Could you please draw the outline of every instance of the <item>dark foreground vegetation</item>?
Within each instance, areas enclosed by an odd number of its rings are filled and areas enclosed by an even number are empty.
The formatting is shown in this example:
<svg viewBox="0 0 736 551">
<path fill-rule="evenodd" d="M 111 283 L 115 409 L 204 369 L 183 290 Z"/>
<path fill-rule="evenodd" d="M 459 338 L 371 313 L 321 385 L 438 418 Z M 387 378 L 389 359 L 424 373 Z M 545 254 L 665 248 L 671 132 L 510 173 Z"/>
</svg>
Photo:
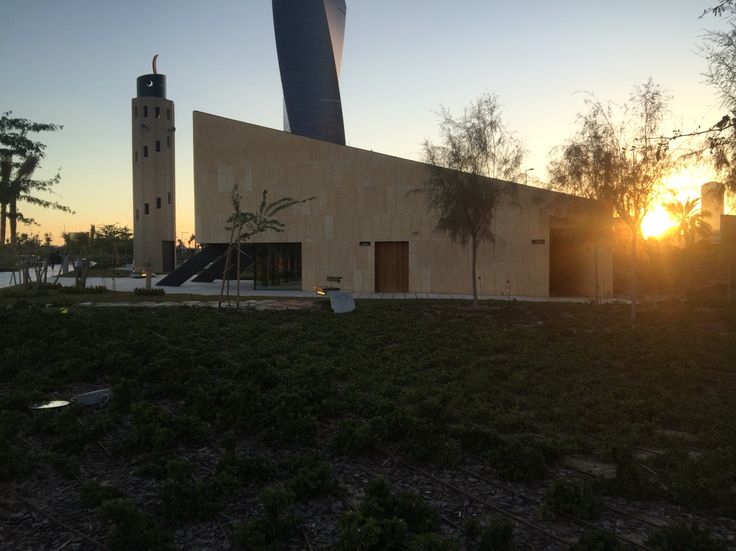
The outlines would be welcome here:
<svg viewBox="0 0 736 551">
<path fill-rule="evenodd" d="M 347 550 L 558 549 L 727 549 L 736 534 L 736 308 L 716 305 L 665 303 L 642 308 L 639 326 L 632 329 L 625 305 L 486 303 L 477 311 L 453 301 L 362 301 L 354 313 L 337 317 L 327 309 L 281 312 L 222 312 L 206 309 L 61 308 L 17 301 L 0 311 L 4 331 L 0 361 L 0 485 L 0 547 L 7 549 L 107 548 L 115 550 L 166 549 L 343 549 Z M 76 406 L 31 414 L 28 405 L 111 386 L 115 397 L 101 408 Z"/>
</svg>

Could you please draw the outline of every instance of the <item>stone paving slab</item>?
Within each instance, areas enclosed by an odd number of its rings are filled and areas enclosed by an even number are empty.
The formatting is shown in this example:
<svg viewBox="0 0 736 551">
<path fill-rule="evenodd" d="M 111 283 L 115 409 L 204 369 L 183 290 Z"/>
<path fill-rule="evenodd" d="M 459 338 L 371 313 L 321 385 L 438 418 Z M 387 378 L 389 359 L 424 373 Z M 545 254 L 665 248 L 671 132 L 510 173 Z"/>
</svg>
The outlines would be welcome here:
<svg viewBox="0 0 736 551">
<path fill-rule="evenodd" d="M 218 308 L 219 304 L 218 301 L 165 301 L 159 302 L 144 301 L 140 302 L 88 302 L 78 303 L 77 306 L 92 307 L 117 307 L 150 308 L 189 307 L 198 308 L 206 307 L 213 308 Z M 326 301 L 304 300 L 241 300 L 240 305 L 240 310 L 256 310 L 260 311 L 273 310 L 281 311 L 286 310 L 298 310 L 318 308 Z M 223 308 L 230 310 L 237 309 L 233 300 L 231 304 L 223 303 Z"/>
<path fill-rule="evenodd" d="M 353 295 L 357 299 L 434 299 L 472 300 L 472 295 L 451 293 L 446 294 L 434 293 L 380 293 L 363 291 Z M 219 296 L 221 283 L 220 279 L 210 283 L 187 282 L 179 287 L 157 287 L 156 283 L 161 280 L 163 276 L 152 277 L 152 287 L 164 289 L 168 295 L 184 295 L 189 294 Z M 248 297 L 279 298 L 316 298 L 314 291 L 272 289 L 268 290 L 253 289 L 253 281 L 241 281 L 241 300 Z M 129 277 L 118 278 L 106 277 L 89 277 L 87 283 L 90 287 L 103 285 L 114 291 L 132 292 L 137 288 L 145 288 L 145 279 Z M 591 300 L 583 297 L 540 297 L 492 295 L 479 296 L 480 300 L 514 300 L 526 302 L 570 302 L 585 303 Z M 0 275 L 0 287 L 8 287 L 12 279 L 12 273 L 3 271 Z M 75 282 L 74 278 L 62 278 L 58 281 L 65 286 L 73 286 Z M 234 291 L 231 283 L 231 298 Z M 54 281 L 50 274 L 49 281 Z M 618 302 L 628 302 L 623 299 Z"/>
</svg>

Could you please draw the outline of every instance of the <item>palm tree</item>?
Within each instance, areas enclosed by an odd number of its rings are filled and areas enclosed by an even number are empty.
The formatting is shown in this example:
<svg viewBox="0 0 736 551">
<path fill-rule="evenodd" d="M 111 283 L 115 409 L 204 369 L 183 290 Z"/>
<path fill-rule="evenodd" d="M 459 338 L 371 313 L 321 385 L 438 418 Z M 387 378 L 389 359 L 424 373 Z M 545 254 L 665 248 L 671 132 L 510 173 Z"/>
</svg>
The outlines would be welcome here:
<svg viewBox="0 0 736 551">
<path fill-rule="evenodd" d="M 34 223 L 33 219 L 24 217 L 17 209 L 17 202 L 22 201 L 38 206 L 71 212 L 69 208 L 52 201 L 39 198 L 34 194 L 48 190 L 60 181 L 59 174 L 48 180 L 33 180 L 32 176 L 45 154 L 45 144 L 29 139 L 28 134 L 43 132 L 54 132 L 62 129 L 61 125 L 49 123 L 38 123 L 22 118 L 11 118 L 12 112 L 0 113 L 0 244 L 5 244 L 6 236 L 6 222 L 10 220 L 10 240 L 14 245 L 17 240 L 17 222 Z"/>
<path fill-rule="evenodd" d="M 670 231 L 670 235 L 678 240 L 678 242 L 684 242 L 685 246 L 689 247 L 693 245 L 698 237 L 702 239 L 707 239 L 713 230 L 705 218 L 710 216 L 710 212 L 699 209 L 699 198 L 688 198 L 684 201 L 675 200 L 664 205 L 667 211 L 677 224 Z"/>
<path fill-rule="evenodd" d="M 35 220 L 24 216 L 18 209 L 18 202 L 23 202 L 44 208 L 49 208 L 66 212 L 72 212 L 70 208 L 55 201 L 51 201 L 35 196 L 39 192 L 47 192 L 60 181 L 60 174 L 57 173 L 54 177 L 48 180 L 35 180 L 31 178 L 40 161 L 38 156 L 31 156 L 24 158 L 18 163 L 13 163 L 12 156 L 4 153 L 0 159 L 0 243 L 5 243 L 7 234 L 7 226 L 9 221 L 10 244 L 14 245 L 17 240 L 17 223 L 35 224 Z"/>
</svg>

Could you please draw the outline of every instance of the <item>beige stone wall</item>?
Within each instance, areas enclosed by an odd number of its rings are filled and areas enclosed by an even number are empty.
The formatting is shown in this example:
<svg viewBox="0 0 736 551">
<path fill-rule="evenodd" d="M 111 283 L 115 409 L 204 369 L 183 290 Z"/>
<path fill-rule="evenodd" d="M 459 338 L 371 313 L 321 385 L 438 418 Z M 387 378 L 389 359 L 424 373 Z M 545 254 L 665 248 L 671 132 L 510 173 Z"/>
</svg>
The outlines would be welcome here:
<svg viewBox="0 0 736 551">
<path fill-rule="evenodd" d="M 132 99 L 132 149 L 134 244 L 134 268 L 139 271 L 151 270 L 158 273 L 162 272 L 162 241 L 175 241 L 175 134 L 174 103 L 166 99 L 154 97 L 142 97 Z M 158 198 L 161 202 L 161 208 L 156 207 Z M 144 213 L 146 203 L 149 208 L 148 214 Z M 144 153 L 146 146 L 148 153 L 147 158 Z M 157 141 L 160 151 L 156 151 Z"/>
<path fill-rule="evenodd" d="M 325 284 L 327 275 L 343 276 L 341 288 L 355 292 L 375 290 L 374 258 L 376 241 L 407 241 L 409 245 L 409 288 L 411 292 L 444 293 L 471 293 L 470 247 L 454 243 L 433 229 L 437 217 L 429 211 L 423 194 L 414 192 L 428 176 L 428 165 L 359 149 L 331 144 L 195 111 L 194 118 L 195 221 L 198 240 L 203 243 L 228 242 L 225 221 L 231 212 L 230 195 L 236 184 L 243 196 L 243 210 L 257 210 L 262 191 L 267 188 L 271 200 L 287 195 L 298 199 L 315 196 L 314 200 L 284 213 L 285 232 L 259 235 L 256 242 L 302 242 L 302 288 Z M 496 237 L 495 244 L 481 243 L 478 262 L 481 294 L 498 295 L 506 291 L 508 280 L 512 296 L 549 296 L 549 217 L 580 226 L 586 237 L 585 254 L 584 293 L 589 297 L 604 296 L 611 292 L 610 220 L 598 203 L 515 183 L 496 212 L 492 227 Z M 360 246 L 360 241 L 371 241 L 371 247 Z M 532 240 L 544 240 L 544 244 L 532 244 Z"/>
</svg>

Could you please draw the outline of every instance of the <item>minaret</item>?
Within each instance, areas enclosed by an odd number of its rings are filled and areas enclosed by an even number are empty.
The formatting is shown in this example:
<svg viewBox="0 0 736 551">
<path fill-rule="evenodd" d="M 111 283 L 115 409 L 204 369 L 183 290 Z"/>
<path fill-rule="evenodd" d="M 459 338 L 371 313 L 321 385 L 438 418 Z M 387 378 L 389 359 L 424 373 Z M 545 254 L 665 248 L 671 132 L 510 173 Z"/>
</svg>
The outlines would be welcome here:
<svg viewBox="0 0 736 551">
<path fill-rule="evenodd" d="M 139 272 L 150 270 L 156 273 L 173 271 L 175 262 L 175 123 L 174 103 L 166 98 L 166 76 L 157 73 L 156 65 L 157 55 L 153 59 L 152 67 L 153 73 L 137 77 L 137 97 L 132 99 L 132 116 L 134 239 L 134 269 Z"/>
</svg>

